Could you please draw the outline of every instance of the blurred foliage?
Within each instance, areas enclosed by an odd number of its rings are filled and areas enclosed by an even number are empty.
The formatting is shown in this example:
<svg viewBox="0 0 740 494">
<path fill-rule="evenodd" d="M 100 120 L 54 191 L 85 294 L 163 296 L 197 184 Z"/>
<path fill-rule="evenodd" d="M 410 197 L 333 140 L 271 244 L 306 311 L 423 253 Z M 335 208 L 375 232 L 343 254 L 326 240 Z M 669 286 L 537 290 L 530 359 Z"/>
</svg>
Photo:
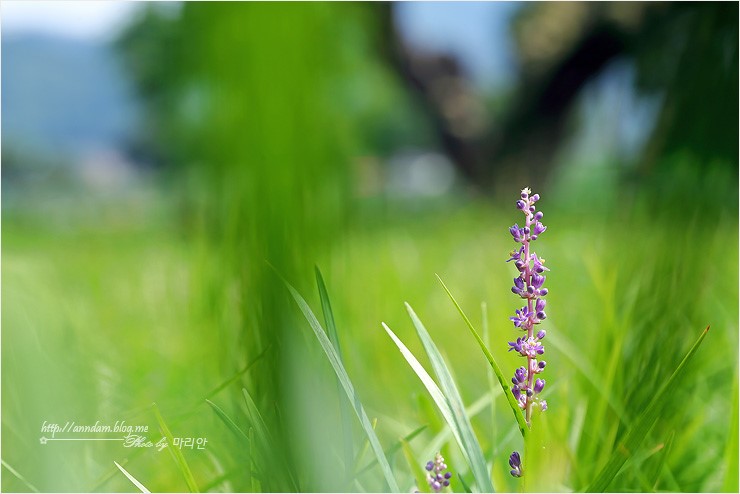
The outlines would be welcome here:
<svg viewBox="0 0 740 494">
<path fill-rule="evenodd" d="M 506 197 L 477 199 L 458 190 L 437 199 L 390 199 L 379 187 L 368 194 L 362 167 L 409 145 L 442 147 L 418 100 L 407 95 L 383 53 L 389 7 L 350 3 L 185 3 L 173 6 L 148 3 L 118 43 L 149 112 L 139 136 L 140 151 L 162 165 L 163 179 L 152 192 L 141 186 L 123 197 L 92 197 L 68 189 L 33 215 L 4 209 L 2 376 L 4 461 L 40 491 L 124 491 L 132 487 L 111 462 L 115 459 L 152 491 L 180 491 L 188 487 L 168 454 L 94 443 L 41 445 L 36 441 L 42 421 L 120 419 L 157 426 L 150 404 L 156 402 L 173 434 L 209 437 L 208 451 L 183 451 L 199 487 L 216 491 L 374 491 L 384 487 L 368 456 L 356 459 L 356 479 L 343 479 L 336 380 L 269 263 L 303 294 L 312 293 L 313 264 L 321 265 L 331 299 L 345 367 L 384 447 L 422 426 L 429 426 L 409 443 L 417 458 L 428 459 L 440 448 L 457 475 L 470 479 L 462 457 L 416 379 L 379 326 L 385 320 L 417 356 L 421 349 L 402 305 L 406 299 L 422 317 L 455 376 L 498 490 L 519 490 L 505 465 L 510 452 L 521 446 L 506 402 L 487 387 L 487 363 L 432 275 L 438 271 L 478 328 L 477 306 L 487 301 L 491 351 L 507 373 L 519 364 L 504 343 L 514 335 L 508 316 L 518 303 L 509 291 L 513 268 L 504 262 L 512 246 L 506 228 L 518 218 L 510 200 L 522 185 L 513 175 L 497 182 Z M 737 490 L 737 442 L 728 440 L 727 431 L 738 419 L 729 397 L 737 397 L 738 289 L 737 169 L 729 165 L 722 135 L 705 156 L 694 145 L 655 148 L 660 165 L 634 182 L 624 181 L 624 167 L 607 157 L 603 167 L 562 169 L 541 194 L 549 228 L 538 247 L 552 270 L 548 280 L 548 412 L 540 416 L 547 460 L 531 465 L 533 490 L 572 491 L 587 487 L 654 392 L 707 323 L 713 327 L 681 385 L 667 398 L 674 413 L 659 420 L 635 460 L 626 465 L 611 487 L 616 491 L 656 490 L 691 491 Z M 246 386 L 274 439 L 274 474 L 253 480 L 248 447 L 204 401 L 207 397 L 248 436 L 254 412 L 240 391 Z M 401 488 L 411 490 L 415 476 L 398 453 L 388 458 Z M 676 14 L 703 37 L 704 21 L 723 26 L 724 16 Z M 4 467 L 2 490 L 33 490 Z M 719 75 L 700 87 L 721 92 L 728 81 Z M 361 450 L 359 425 L 354 424 L 356 450 Z M 664 87 L 665 81 L 645 82 L 645 88 Z M 318 314 L 318 298 L 306 298 Z"/>
</svg>

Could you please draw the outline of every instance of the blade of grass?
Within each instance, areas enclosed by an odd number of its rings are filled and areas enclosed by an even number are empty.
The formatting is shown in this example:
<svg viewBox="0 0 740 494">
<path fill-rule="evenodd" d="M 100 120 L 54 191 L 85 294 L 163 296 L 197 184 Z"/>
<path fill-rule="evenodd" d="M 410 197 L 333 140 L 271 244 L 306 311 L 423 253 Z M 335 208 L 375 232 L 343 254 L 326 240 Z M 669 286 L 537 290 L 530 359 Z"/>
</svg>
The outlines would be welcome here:
<svg viewBox="0 0 740 494">
<path fill-rule="evenodd" d="M 409 442 L 426 429 L 427 429 L 427 425 L 422 425 L 407 435 L 402 438 L 403 441 Z M 398 451 L 402 446 L 401 439 L 386 450 L 386 457 L 390 457 Z M 377 459 L 373 459 L 364 467 L 355 474 L 359 475 L 365 472 L 371 468 L 377 463 Z M 358 456 L 358 460 L 360 459 Z"/>
<path fill-rule="evenodd" d="M 287 281 L 283 280 L 302 313 L 307 320 L 337 376 L 348 398 L 377 458 L 386 481 L 391 491 L 398 492 L 399 488 L 383 450 L 357 394 L 346 371 L 320 323 L 303 298 Z"/>
<path fill-rule="evenodd" d="M 0 464 L 4 467 L 24 484 L 32 491 L 37 493 L 40 491 L 36 487 L 26 480 L 23 476 L 7 463 L 3 460 L 0 460 Z"/>
<path fill-rule="evenodd" d="M 633 424 L 622 441 L 618 445 L 612 454 L 609 460 L 595 480 L 585 491 L 590 492 L 604 492 L 625 463 L 629 459 L 634 455 L 649 431 L 660 416 L 664 412 L 665 402 L 662 398 L 671 387 L 675 385 L 680 374 L 696 352 L 709 331 L 709 326 L 707 326 L 673 373 L 660 389 L 653 397 L 646 409 Z"/>
<path fill-rule="evenodd" d="M 345 468 L 345 475 L 348 480 L 352 477 L 353 459 L 354 455 L 353 448 L 353 437 L 352 430 L 350 405 L 346 400 L 341 397 L 341 383 L 337 380 L 338 395 L 340 396 L 340 418 L 342 426 L 342 436 L 344 440 Z M 329 339 L 332 343 L 339 359 L 343 363 L 341 350 L 337 331 L 328 293 L 321 273 L 317 265 L 315 271 L 316 280 Z"/>
<path fill-rule="evenodd" d="M 169 449 L 173 455 L 180 470 L 185 480 L 190 492 L 199 492 L 196 482 L 189 468 L 180 448 L 175 447 L 174 442 L 174 438 L 170 430 L 164 420 L 156 403 L 153 403 L 152 406 L 158 423 L 163 434 L 167 438 Z"/>
<path fill-rule="evenodd" d="M 414 454 L 408 442 L 403 439 L 400 439 L 400 444 L 404 454 L 404 456 L 416 482 L 416 492 L 430 492 L 430 487 L 422 470 L 422 465 Z"/>
<path fill-rule="evenodd" d="M 671 448 L 675 435 L 675 431 L 671 431 L 663 449 L 658 465 L 653 474 L 650 480 L 651 481 L 652 491 L 657 491 L 657 488 L 660 478 L 662 472 L 668 456 L 671 450 Z"/>
<path fill-rule="evenodd" d="M 525 418 L 511 392 L 511 388 L 507 380 L 487 347 L 463 310 L 440 277 L 436 275 L 440 283 L 450 299 L 455 306 L 484 353 L 497 378 L 517 422 L 522 437 L 526 439 L 528 429 Z"/>
<path fill-rule="evenodd" d="M 449 403 L 453 418 L 457 425 L 463 444 L 463 451 L 466 455 L 478 488 L 484 492 L 494 492 L 484 457 L 477 438 L 474 433 L 461 398 L 450 372 L 445 363 L 441 354 L 421 321 L 407 302 L 406 307 L 410 317 L 428 356 L 441 387 Z"/>
<path fill-rule="evenodd" d="M 234 434 L 248 441 L 250 439 L 223 410 L 210 400 L 206 399 L 205 401 L 209 404 L 217 415 L 224 423 Z"/>
<path fill-rule="evenodd" d="M 273 446 L 275 442 L 263 417 L 252 396 L 246 388 L 242 388 L 250 421 L 257 437 L 258 444 L 261 445 L 261 455 L 253 454 L 252 457 L 256 462 L 258 456 L 262 467 L 263 484 L 267 484 L 268 478 L 276 478 L 271 469 L 278 467 L 285 473 L 285 476 L 290 484 L 290 488 L 294 491 L 300 491 L 296 478 L 285 457 L 277 452 Z M 250 445 L 255 444 L 250 441 Z M 286 488 L 282 485 L 282 489 Z"/>
<path fill-rule="evenodd" d="M 355 473 L 355 478 L 366 471 L 377 463 L 377 457 L 374 457 L 370 464 L 360 471 L 357 471 L 360 463 L 370 446 L 369 441 L 366 435 L 363 441 L 354 460 L 353 466 L 353 470 Z M 377 418 L 373 418 L 371 421 L 371 425 L 374 432 L 377 425 Z"/>
<path fill-rule="evenodd" d="M 382 323 L 384 329 L 399 349 L 409 365 L 419 378 L 429 393 L 449 427 L 456 441 L 460 446 L 465 455 L 464 445 L 458 426 L 455 420 L 449 403 L 435 382 L 412 353 L 386 324 Z"/>
<path fill-rule="evenodd" d="M 114 463 L 115 465 L 142 493 L 150 493 L 150 491 L 140 482 L 127 471 L 119 464 L 115 460 Z"/>
</svg>

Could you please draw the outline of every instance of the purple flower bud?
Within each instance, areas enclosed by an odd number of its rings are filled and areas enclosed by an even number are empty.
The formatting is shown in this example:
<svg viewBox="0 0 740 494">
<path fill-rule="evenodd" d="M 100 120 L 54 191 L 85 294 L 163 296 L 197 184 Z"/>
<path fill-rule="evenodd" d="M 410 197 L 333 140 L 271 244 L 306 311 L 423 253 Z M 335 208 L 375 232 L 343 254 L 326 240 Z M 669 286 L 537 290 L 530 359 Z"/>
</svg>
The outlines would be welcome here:
<svg viewBox="0 0 740 494">
<path fill-rule="evenodd" d="M 445 480 L 442 485 L 446 487 L 450 485 L 450 481 L 449 480 Z"/>
<path fill-rule="evenodd" d="M 546 401 L 544 400 L 543 399 L 540 403 L 541 409 L 543 411 L 547 410 L 548 406 Z"/>
<path fill-rule="evenodd" d="M 543 390 L 545 385 L 545 381 L 541 379 L 537 379 L 535 382 L 534 389 L 534 393 L 539 393 Z"/>
<path fill-rule="evenodd" d="M 535 272 L 535 273 L 532 274 L 531 279 L 531 283 L 534 288 L 537 289 L 541 288 L 543 284 L 546 279 L 546 277 L 542 275 Z"/>
<path fill-rule="evenodd" d="M 532 236 L 531 234 L 531 239 L 532 241 L 537 240 L 538 235 L 537 234 L 533 234 Z"/>
<path fill-rule="evenodd" d="M 520 367 L 516 369 L 514 377 L 518 383 L 524 383 L 527 377 L 527 372 L 525 368 L 524 367 Z"/>
<path fill-rule="evenodd" d="M 516 207 L 521 210 L 524 210 L 526 206 L 526 203 L 522 200 L 520 200 L 516 202 Z"/>
<path fill-rule="evenodd" d="M 544 369 L 546 365 L 546 361 L 539 361 L 538 364 L 538 366 L 540 369 Z"/>
<path fill-rule="evenodd" d="M 535 214 L 534 219 L 536 221 L 538 221 L 542 219 L 543 217 L 543 213 L 540 211 L 539 211 Z"/>
<path fill-rule="evenodd" d="M 523 261 L 519 260 L 517 260 L 515 264 L 515 265 L 520 272 L 524 270 L 525 264 Z"/>
<path fill-rule="evenodd" d="M 536 209 L 535 206 L 532 205 L 529 207 L 529 211 L 532 213 L 534 213 Z"/>
<path fill-rule="evenodd" d="M 521 199 L 527 199 L 529 195 L 529 189 L 526 188 L 522 190 L 520 195 Z"/>
<path fill-rule="evenodd" d="M 444 474 L 444 478 L 448 480 L 452 477 L 452 473 L 451 472 L 447 472 Z M 449 485 L 448 483 L 447 485 Z"/>
<path fill-rule="evenodd" d="M 526 392 L 527 396 L 529 397 L 533 396 L 534 393 L 533 392 L 531 389 L 527 389 Z"/>
<path fill-rule="evenodd" d="M 539 311 L 541 312 L 537 312 L 536 315 L 537 319 L 542 320 L 546 319 L 546 313 L 543 311 Z"/>
<path fill-rule="evenodd" d="M 548 294 L 548 290 L 547 288 L 543 288 L 539 290 L 539 295 L 542 296 L 546 296 Z"/>
<path fill-rule="evenodd" d="M 432 470 L 434 465 L 432 461 L 429 461 L 426 465 L 425 467 L 427 471 L 431 471 Z"/>
<path fill-rule="evenodd" d="M 540 197 L 539 194 L 534 194 L 531 198 L 531 202 L 535 202 L 539 201 Z"/>
<path fill-rule="evenodd" d="M 539 221 L 536 221 L 535 224 L 534 229 L 532 230 L 535 235 L 538 235 L 544 232 L 544 231 L 548 228 Z"/>
<path fill-rule="evenodd" d="M 544 310 L 546 305 L 546 301 L 543 299 L 538 299 L 535 306 L 535 310 L 538 312 L 540 312 Z"/>
<path fill-rule="evenodd" d="M 510 456 L 509 461 L 510 467 L 513 468 L 519 468 L 521 465 L 521 460 L 520 455 L 518 452 L 514 451 Z"/>
<path fill-rule="evenodd" d="M 431 487 L 436 491 L 442 490 L 441 489 L 441 484 L 435 480 L 435 481 L 432 482 Z"/>
<path fill-rule="evenodd" d="M 537 338 L 541 340 L 542 339 L 544 339 L 546 335 L 546 331 L 544 330 L 540 330 L 537 334 Z"/>
</svg>

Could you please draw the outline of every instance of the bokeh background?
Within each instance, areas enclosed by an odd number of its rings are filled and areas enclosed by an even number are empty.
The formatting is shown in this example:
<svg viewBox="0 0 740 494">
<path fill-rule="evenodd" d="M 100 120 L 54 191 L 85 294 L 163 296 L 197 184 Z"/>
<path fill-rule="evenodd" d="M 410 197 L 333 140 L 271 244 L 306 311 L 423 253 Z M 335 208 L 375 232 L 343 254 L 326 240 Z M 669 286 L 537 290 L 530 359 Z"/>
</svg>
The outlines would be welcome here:
<svg viewBox="0 0 740 494">
<path fill-rule="evenodd" d="M 478 327 L 486 326 L 490 350 L 508 375 L 519 363 L 505 348 L 516 335 L 508 318 L 519 302 L 509 291 L 515 269 L 505 262 L 514 245 L 506 228 L 521 218 L 513 205 L 522 186 L 539 191 L 548 229 L 535 246 L 549 266 L 546 414 L 539 417 L 548 452 L 537 465 L 528 465 L 532 490 L 571 491 L 586 489 L 636 418 L 707 324 L 712 329 L 683 378 L 668 395 L 669 407 L 609 489 L 617 491 L 731 491 L 738 490 L 738 9 L 737 3 L 267 3 L 2 2 L 2 33 L 2 491 L 130 491 L 134 488 L 113 464 L 116 460 L 152 491 L 186 491 L 182 472 L 169 453 L 101 441 L 39 442 L 43 422 L 149 424 L 153 440 L 161 438 L 151 403 L 156 403 L 174 436 L 208 438 L 207 449 L 182 451 L 202 491 L 377 491 L 386 488 L 364 447 L 360 427 L 352 429 L 350 463 L 339 425 L 339 398 L 333 372 L 271 264 L 321 313 L 313 276 L 315 264 L 324 274 L 336 318 L 345 366 L 385 448 L 424 425 L 409 445 L 424 462 L 441 449 L 455 473 L 471 480 L 466 465 L 424 389 L 379 325 L 386 321 L 426 365 L 402 302 L 413 304 L 453 369 L 499 491 L 517 491 L 521 485 L 508 475 L 507 455 L 522 446 L 514 421 L 480 351 L 433 275 L 439 273 Z M 248 388 L 273 435 L 271 473 L 253 481 L 249 446 L 233 435 L 204 400 L 216 402 L 244 431 L 250 427 L 241 388 Z M 392 453 L 391 463 L 402 490 L 413 489 L 414 474 L 400 453 Z"/>
</svg>

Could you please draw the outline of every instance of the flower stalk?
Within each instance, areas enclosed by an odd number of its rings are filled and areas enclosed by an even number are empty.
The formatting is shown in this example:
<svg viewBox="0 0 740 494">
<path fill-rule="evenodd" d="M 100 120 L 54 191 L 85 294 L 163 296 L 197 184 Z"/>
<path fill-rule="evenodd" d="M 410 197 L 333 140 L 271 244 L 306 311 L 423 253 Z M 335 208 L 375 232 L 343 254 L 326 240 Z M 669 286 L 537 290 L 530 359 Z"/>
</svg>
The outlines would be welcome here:
<svg viewBox="0 0 740 494">
<path fill-rule="evenodd" d="M 509 343 L 509 351 L 514 351 L 526 359 L 526 365 L 517 368 L 512 379 L 512 392 L 520 407 L 524 410 L 526 423 L 531 427 L 532 408 L 536 405 L 543 411 L 547 409 L 547 402 L 539 397 L 546 384 L 544 380 L 536 376 L 544 371 L 547 362 L 538 359 L 546 352 L 542 342 L 546 335 L 546 330 L 535 331 L 535 327 L 548 317 L 545 312 L 547 289 L 543 286 L 546 279 L 545 272 L 550 270 L 545 266 L 545 259 L 541 258 L 534 252 L 532 244 L 547 228 L 541 221 L 544 214 L 535 207 L 540 198 L 539 194 L 533 194 L 529 188 L 524 188 L 515 206 L 525 215 L 524 226 L 514 225 L 508 229 L 515 242 L 520 244 L 519 248 L 512 251 L 507 262 L 513 261 L 519 273 L 513 281 L 512 292 L 526 301 L 525 305 L 516 311 L 510 319 L 514 325 L 526 334 Z M 520 453 L 514 452 L 510 458 L 511 474 L 516 477 L 522 477 Z"/>
</svg>

